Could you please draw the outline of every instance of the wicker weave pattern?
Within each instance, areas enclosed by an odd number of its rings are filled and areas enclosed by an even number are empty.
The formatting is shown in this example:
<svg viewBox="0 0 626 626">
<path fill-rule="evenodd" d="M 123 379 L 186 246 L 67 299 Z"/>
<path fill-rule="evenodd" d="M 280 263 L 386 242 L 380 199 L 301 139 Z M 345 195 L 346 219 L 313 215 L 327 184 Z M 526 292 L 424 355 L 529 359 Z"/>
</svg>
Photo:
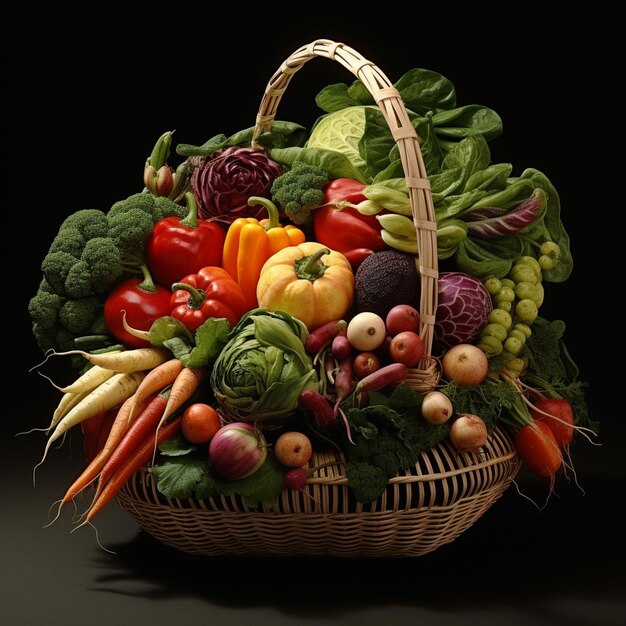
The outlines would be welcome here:
<svg viewBox="0 0 626 626">
<path fill-rule="evenodd" d="M 310 463 L 312 467 L 332 460 L 335 464 L 321 469 L 306 485 L 306 495 L 296 490 L 284 490 L 273 506 L 264 505 L 258 510 L 251 510 L 241 498 L 224 496 L 202 500 L 172 500 L 159 493 L 149 469 L 145 468 L 132 477 L 117 496 L 118 505 L 133 516 L 141 527 L 163 543 L 189 553 L 201 555 L 323 555 L 343 557 L 377 557 L 420 556 L 452 541 L 473 524 L 501 495 L 516 475 L 521 464 L 510 436 L 505 430 L 496 429 L 480 453 L 457 453 L 447 441 L 422 454 L 417 464 L 391 480 L 383 494 L 375 502 L 365 505 L 356 502 L 347 484 L 344 459 L 333 452 L 316 453 Z M 362 80 L 378 104 L 398 145 L 408 187 L 420 252 L 421 294 L 420 309 L 421 333 L 427 355 L 431 353 L 436 309 L 438 268 L 436 240 L 436 220 L 430 187 L 415 131 L 411 125 L 402 100 L 385 75 L 372 63 L 345 44 L 319 39 L 295 51 L 269 81 L 257 115 L 253 146 L 262 133 L 270 130 L 281 98 L 293 75 L 310 59 L 319 56 L 337 61 Z M 418 367 L 410 371 L 407 383 L 420 390 L 432 388 L 439 378 L 439 367 L 434 359 L 426 356 Z"/>
<path fill-rule="evenodd" d="M 130 480 L 118 496 L 118 505 L 134 516 L 142 528 L 162 542 L 185 552 L 202 555 L 248 554 L 284 556 L 303 555 L 323 555 L 348 557 L 419 556 L 452 541 L 473 524 L 506 489 L 521 465 L 509 433 L 497 429 L 481 453 L 459 454 L 447 443 L 423 454 L 415 469 L 406 472 L 391 481 L 385 493 L 374 503 L 366 505 L 355 503 L 348 490 L 341 466 L 326 467 L 306 487 L 306 495 L 294 490 L 285 490 L 274 508 L 264 504 L 258 511 L 248 508 L 239 497 L 218 497 L 205 500 L 180 500 L 164 498 L 158 491 L 148 469 L 144 469 Z M 323 454 L 313 459 L 314 465 L 329 460 L 333 455 Z"/>
</svg>

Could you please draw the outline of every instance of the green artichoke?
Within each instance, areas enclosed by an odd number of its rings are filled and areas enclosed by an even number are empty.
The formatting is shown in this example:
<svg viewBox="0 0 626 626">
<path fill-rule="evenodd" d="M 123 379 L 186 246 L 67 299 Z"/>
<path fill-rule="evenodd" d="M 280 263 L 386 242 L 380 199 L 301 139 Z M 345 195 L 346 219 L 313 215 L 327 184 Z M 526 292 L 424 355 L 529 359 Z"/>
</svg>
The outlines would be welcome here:
<svg viewBox="0 0 626 626">
<path fill-rule="evenodd" d="M 224 411 L 235 421 L 254 422 L 263 427 L 278 427 L 297 409 L 299 394 L 306 389 L 319 390 L 320 383 L 312 362 L 304 347 L 304 342 L 308 334 L 305 324 L 296 318 L 284 312 L 273 312 L 260 308 L 248 312 L 230 332 L 229 340 L 213 365 L 210 382 L 214 395 Z"/>
</svg>

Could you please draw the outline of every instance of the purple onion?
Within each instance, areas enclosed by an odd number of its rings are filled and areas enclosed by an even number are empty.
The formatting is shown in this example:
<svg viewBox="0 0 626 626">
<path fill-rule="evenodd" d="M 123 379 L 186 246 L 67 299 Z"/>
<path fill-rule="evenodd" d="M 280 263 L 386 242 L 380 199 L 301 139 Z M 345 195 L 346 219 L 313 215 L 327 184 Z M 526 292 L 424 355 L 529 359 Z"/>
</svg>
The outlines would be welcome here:
<svg viewBox="0 0 626 626">
<path fill-rule="evenodd" d="M 462 272 L 442 272 L 439 277 L 438 286 L 438 305 L 436 314 L 435 335 L 434 339 L 438 346 L 445 349 L 461 343 L 469 343 L 476 339 L 487 322 L 488 315 L 492 310 L 492 301 L 489 293 L 483 284 L 478 278 Z"/>
<path fill-rule="evenodd" d="M 271 186 L 275 178 L 282 174 L 282 166 L 269 158 L 264 150 L 233 146 L 215 152 L 212 156 L 201 159 L 194 169 L 191 180 L 191 187 L 198 204 L 198 215 L 203 219 L 208 219 L 227 226 L 238 217 L 266 217 L 264 209 L 258 206 L 250 207 L 247 203 L 250 196 L 270 197 Z"/>
<path fill-rule="evenodd" d="M 222 427 L 211 440 L 209 446 L 209 459 L 214 469 L 224 477 L 234 479 L 241 478 L 251 475 L 261 467 L 267 456 L 267 445 L 261 433 L 257 431 L 252 424 L 241 422 L 233 422 Z"/>
</svg>

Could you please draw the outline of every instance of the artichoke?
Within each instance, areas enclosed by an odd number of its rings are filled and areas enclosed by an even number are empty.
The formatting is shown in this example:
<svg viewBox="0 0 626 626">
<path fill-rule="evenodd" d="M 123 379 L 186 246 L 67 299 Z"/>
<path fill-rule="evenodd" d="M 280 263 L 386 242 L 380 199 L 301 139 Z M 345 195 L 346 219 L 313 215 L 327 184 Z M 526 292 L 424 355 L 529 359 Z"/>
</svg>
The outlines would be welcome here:
<svg viewBox="0 0 626 626">
<path fill-rule="evenodd" d="M 238 217 L 265 217 L 264 208 L 248 206 L 248 198 L 252 196 L 270 197 L 272 183 L 282 172 L 282 166 L 269 158 L 264 150 L 235 146 L 216 151 L 211 157 L 206 157 L 197 163 L 191 178 L 191 187 L 198 204 L 198 215 L 203 219 L 210 219 L 219 223 L 226 227 Z"/>
<path fill-rule="evenodd" d="M 259 308 L 246 313 L 230 332 L 229 339 L 213 366 L 210 382 L 215 397 L 228 417 L 233 421 L 253 422 L 262 427 L 278 427 L 297 409 L 300 392 L 310 389 L 319 391 L 320 383 L 312 361 L 303 346 L 309 332 L 303 322 L 288 314 Z"/>
</svg>

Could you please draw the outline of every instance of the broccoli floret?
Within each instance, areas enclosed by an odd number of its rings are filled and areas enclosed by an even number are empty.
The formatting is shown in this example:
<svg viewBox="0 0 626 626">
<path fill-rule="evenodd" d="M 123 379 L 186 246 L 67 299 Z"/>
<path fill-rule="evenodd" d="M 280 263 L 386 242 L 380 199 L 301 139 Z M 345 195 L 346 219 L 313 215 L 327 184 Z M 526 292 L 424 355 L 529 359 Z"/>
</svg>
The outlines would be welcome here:
<svg viewBox="0 0 626 626">
<path fill-rule="evenodd" d="M 55 329 L 44 329 L 41 325 L 36 322 L 33 322 L 32 327 L 32 332 L 39 348 L 43 352 L 57 348 L 56 335 Z"/>
<path fill-rule="evenodd" d="M 109 221 L 116 216 L 127 212 L 132 209 L 138 209 L 152 216 L 155 198 L 152 194 L 144 193 L 136 193 L 123 200 L 118 201 L 112 205 L 107 214 Z"/>
<path fill-rule="evenodd" d="M 49 250 L 50 253 L 55 252 L 65 252 L 73 256 L 79 258 L 85 246 L 86 240 L 77 228 L 69 226 L 59 231 L 52 243 Z"/>
<path fill-rule="evenodd" d="M 125 212 L 120 212 L 109 218 L 110 229 L 109 230 L 109 236 L 119 250 L 125 263 L 132 265 L 137 265 L 142 262 L 145 243 L 152 232 L 153 224 L 151 216 L 137 208 L 133 208 Z"/>
<path fill-rule="evenodd" d="M 382 469 L 369 463 L 360 461 L 354 462 L 347 462 L 346 472 L 348 480 L 358 502 L 367 503 L 375 501 L 384 491 L 388 483 L 388 477 Z"/>
<path fill-rule="evenodd" d="M 153 224 L 160 220 L 170 216 L 177 216 L 182 218 L 187 215 L 188 209 L 165 197 L 156 197 L 149 193 L 142 192 L 130 196 L 124 200 L 116 202 L 107 213 L 109 219 L 128 212 L 132 210 L 139 210 L 150 216 Z"/>
<path fill-rule="evenodd" d="M 280 205 L 287 216 L 294 223 L 299 225 L 309 223 L 312 211 L 323 203 L 323 188 L 329 183 L 329 177 L 326 171 L 316 166 L 310 165 L 300 161 L 295 161 L 291 169 L 275 179 L 271 188 L 272 199 L 276 204 Z"/>
<path fill-rule="evenodd" d="M 57 333 L 55 337 L 55 349 L 62 351 L 67 351 L 75 349 L 74 341 L 77 335 L 64 328 L 60 328 Z"/>
<path fill-rule="evenodd" d="M 40 289 L 35 296 L 30 299 L 28 306 L 28 311 L 32 320 L 43 330 L 50 331 L 56 327 L 58 323 L 58 312 L 65 302 L 65 298 L 53 293 L 46 292 Z"/>
<path fill-rule="evenodd" d="M 114 285 L 122 275 L 123 270 L 120 251 L 112 239 L 103 237 L 96 237 L 87 242 L 81 256 L 81 261 L 86 263 L 91 280 L 91 287 L 96 294 L 107 293 Z"/>
<path fill-rule="evenodd" d="M 42 278 L 39 286 L 38 291 L 43 291 L 49 293 L 55 293 L 55 292 L 52 286 L 47 280 L 46 277 Z"/>
<path fill-rule="evenodd" d="M 154 207 L 152 215 L 154 223 L 171 216 L 183 218 L 188 214 L 188 207 L 180 205 L 166 197 L 162 196 L 159 196 L 154 198 Z"/>
<path fill-rule="evenodd" d="M 65 292 L 69 298 L 77 299 L 86 297 L 92 294 L 92 279 L 88 265 L 85 261 L 79 260 L 73 265 L 68 273 L 65 283 Z"/>
<path fill-rule="evenodd" d="M 45 278 L 52 287 L 55 293 L 63 296 L 67 295 L 65 288 L 65 283 L 71 269 L 78 261 L 78 259 L 66 252 L 59 251 L 47 254 L 42 263 L 41 268 L 43 274 Z"/>
<path fill-rule="evenodd" d="M 95 237 L 103 237 L 107 235 L 108 225 L 106 214 L 100 210 L 94 209 L 84 209 L 78 211 L 67 217 L 61 225 L 59 231 L 62 231 L 69 227 L 77 229 L 86 241 Z"/>
<path fill-rule="evenodd" d="M 59 321 L 62 326 L 71 333 L 78 335 L 87 331 L 96 319 L 101 305 L 95 297 L 76 299 L 67 300 L 59 310 Z"/>
</svg>

